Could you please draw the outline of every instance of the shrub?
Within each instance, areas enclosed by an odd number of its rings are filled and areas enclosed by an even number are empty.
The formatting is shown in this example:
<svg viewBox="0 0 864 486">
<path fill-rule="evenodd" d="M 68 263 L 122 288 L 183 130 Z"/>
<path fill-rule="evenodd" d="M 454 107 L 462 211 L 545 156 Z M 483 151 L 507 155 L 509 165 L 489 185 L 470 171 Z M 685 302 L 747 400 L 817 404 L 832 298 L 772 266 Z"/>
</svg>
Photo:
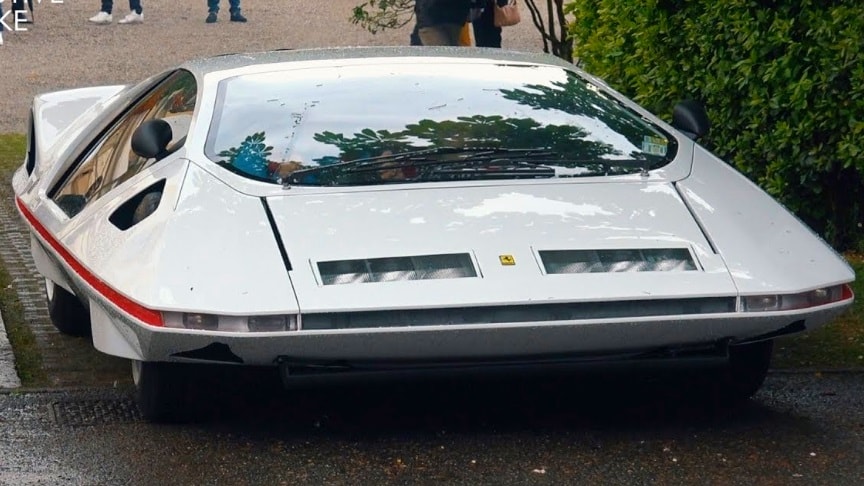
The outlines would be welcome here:
<svg viewBox="0 0 864 486">
<path fill-rule="evenodd" d="M 569 30 L 575 42 L 575 55 L 586 68 L 657 113 L 670 113 L 675 102 L 689 97 L 705 102 L 712 120 L 712 133 L 703 145 L 734 165 L 777 198 L 840 250 L 864 246 L 864 180 L 864 4 L 858 0 L 791 1 L 777 0 L 689 0 L 571 0 L 566 9 L 573 17 Z"/>
</svg>

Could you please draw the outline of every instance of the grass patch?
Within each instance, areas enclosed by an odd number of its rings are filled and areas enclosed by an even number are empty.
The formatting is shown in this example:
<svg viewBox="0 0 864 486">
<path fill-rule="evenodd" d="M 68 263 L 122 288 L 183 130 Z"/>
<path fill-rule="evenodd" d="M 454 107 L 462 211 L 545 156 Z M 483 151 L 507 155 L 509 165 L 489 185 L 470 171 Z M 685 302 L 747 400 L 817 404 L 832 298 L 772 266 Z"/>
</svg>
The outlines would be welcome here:
<svg viewBox="0 0 864 486">
<path fill-rule="evenodd" d="M 856 280 L 852 285 L 856 298 L 854 305 L 833 322 L 815 331 L 780 339 L 775 342 L 773 366 L 775 368 L 852 368 L 864 367 L 864 280 L 864 254 L 847 254 L 845 256 L 855 270 Z"/>
<path fill-rule="evenodd" d="M 18 168 L 23 162 L 24 155 L 26 150 L 26 140 L 25 136 L 16 134 L 0 134 L 0 176 L 5 180 L 9 178 L 14 170 Z"/>
<path fill-rule="evenodd" d="M 41 355 L 38 349 L 35 337 L 25 320 L 23 310 L 16 291 L 12 285 L 10 276 L 4 267 L 0 265 L 0 308 L 8 337 L 15 355 L 17 373 L 24 387 L 42 387 L 47 385 L 47 376 L 43 369 Z"/>
<path fill-rule="evenodd" d="M 47 376 L 43 369 L 41 356 L 38 349 L 35 337 L 25 320 L 23 310 L 10 276 L 5 267 L 0 264 L 0 310 L 2 314 L 7 334 L 15 355 L 17 372 L 22 384 L 27 387 L 38 387 L 47 385 Z M 1 134 L 0 139 L 0 183 L 11 184 L 11 174 L 22 163 L 25 150 L 25 137 L 17 134 Z"/>
</svg>

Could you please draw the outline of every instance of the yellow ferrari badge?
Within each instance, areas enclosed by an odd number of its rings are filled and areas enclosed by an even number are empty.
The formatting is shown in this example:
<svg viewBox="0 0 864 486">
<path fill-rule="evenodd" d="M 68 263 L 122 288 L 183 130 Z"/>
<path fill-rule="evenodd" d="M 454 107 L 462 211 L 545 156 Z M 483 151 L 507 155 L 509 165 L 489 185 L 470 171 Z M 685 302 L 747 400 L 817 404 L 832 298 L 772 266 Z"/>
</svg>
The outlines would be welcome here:
<svg viewBox="0 0 864 486">
<path fill-rule="evenodd" d="M 499 255 L 499 260 L 501 264 L 502 265 L 506 266 L 510 266 L 515 265 L 515 258 L 511 255 Z"/>
</svg>

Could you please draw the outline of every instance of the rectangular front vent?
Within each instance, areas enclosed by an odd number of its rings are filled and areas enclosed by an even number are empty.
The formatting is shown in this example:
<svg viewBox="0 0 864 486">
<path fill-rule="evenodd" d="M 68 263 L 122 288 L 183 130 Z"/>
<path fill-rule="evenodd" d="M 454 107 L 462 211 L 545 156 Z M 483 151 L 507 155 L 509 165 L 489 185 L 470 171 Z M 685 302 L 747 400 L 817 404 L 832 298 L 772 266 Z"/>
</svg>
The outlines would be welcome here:
<svg viewBox="0 0 864 486">
<path fill-rule="evenodd" d="M 412 280 L 448 279 L 458 278 L 477 277 L 477 272 L 469 253 L 445 254 L 334 261 L 318 262 L 318 268 L 323 285 L 401 281 Z"/>
<path fill-rule="evenodd" d="M 659 272 L 682 271 L 696 271 L 697 267 L 690 251 L 685 248 L 655 248 L 653 249 L 617 249 L 595 250 L 561 250 L 539 251 L 540 258 L 547 274 L 609 273 L 622 272 Z"/>
</svg>

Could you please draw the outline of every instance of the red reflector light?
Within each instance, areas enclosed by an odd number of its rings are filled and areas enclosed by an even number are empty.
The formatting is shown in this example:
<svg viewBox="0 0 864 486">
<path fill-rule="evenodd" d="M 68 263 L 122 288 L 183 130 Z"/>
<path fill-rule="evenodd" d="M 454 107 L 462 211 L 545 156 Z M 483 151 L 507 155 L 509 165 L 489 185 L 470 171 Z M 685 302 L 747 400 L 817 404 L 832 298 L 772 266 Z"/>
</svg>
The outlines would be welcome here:
<svg viewBox="0 0 864 486">
<path fill-rule="evenodd" d="M 851 287 L 852 286 L 848 284 L 844 284 L 842 287 L 842 293 L 841 300 L 846 300 L 854 298 L 854 293 Z"/>
</svg>

